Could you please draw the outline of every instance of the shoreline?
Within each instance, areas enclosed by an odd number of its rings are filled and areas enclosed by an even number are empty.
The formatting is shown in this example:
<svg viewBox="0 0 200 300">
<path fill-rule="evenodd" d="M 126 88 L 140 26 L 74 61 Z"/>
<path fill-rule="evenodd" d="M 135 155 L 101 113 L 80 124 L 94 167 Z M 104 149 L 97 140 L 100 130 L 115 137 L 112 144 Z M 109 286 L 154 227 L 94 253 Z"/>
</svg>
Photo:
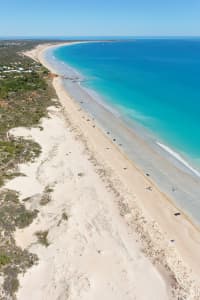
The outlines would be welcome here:
<svg viewBox="0 0 200 300">
<path fill-rule="evenodd" d="M 64 46 L 67 44 L 61 44 L 60 46 L 58 45 L 53 46 L 49 48 L 49 47 L 46 48 L 41 51 L 38 56 L 40 62 L 49 69 L 57 74 L 57 70 L 53 68 L 52 70 L 52 66 L 51 63 L 47 62 L 49 61 L 45 59 L 45 52 L 48 50 L 62 46 Z M 192 222 L 195 220 L 191 220 L 191 218 L 185 214 L 184 215 L 189 222 L 191 222 L 192 227 L 193 226 L 195 226 L 196 229 L 200 232 L 199 226 L 197 225 L 196 227 L 195 223 Z M 166 199 L 168 198 L 168 201 L 170 202 L 170 204 L 174 205 L 175 210 L 181 210 L 177 207 L 176 207 L 174 202 L 169 199 L 167 196 Z M 66 92 L 66 96 L 70 97 L 69 96 L 69 94 L 68 94 L 64 84 L 61 84 L 65 90 Z M 130 161 L 126 154 L 126 153 L 123 152 L 123 156 L 125 153 L 125 158 L 129 161 L 134 164 L 132 161 Z M 73 42 L 71 43 L 67 43 L 68 45 L 73 44 L 80 43 L 84 43 L 82 42 Z M 140 167 L 139 169 L 137 165 L 135 165 L 136 169 L 140 172 L 141 172 Z M 69 98 L 73 101 L 77 101 L 75 100 L 71 97 Z M 120 151 L 119 147 L 117 147 L 118 149 L 116 150 Z M 157 187 L 159 191 L 159 188 L 156 184 L 156 189 Z M 142 172 L 143 174 L 141 175 L 145 176 L 146 175 Z M 150 178 L 150 183 L 152 184 L 151 180 Z M 77 103 L 78 105 L 80 104 L 78 103 Z M 87 111 L 86 114 L 88 113 Z M 115 144 L 114 146 L 116 147 Z M 154 182 L 153 184 L 155 184 Z"/>
<path fill-rule="evenodd" d="M 128 116 L 127 118 L 123 116 L 120 111 L 120 106 L 113 107 L 104 100 L 99 92 L 96 91 L 89 87 L 84 86 L 85 75 L 81 73 L 74 67 L 69 65 L 68 62 L 65 62 L 60 59 L 55 57 L 52 51 L 48 51 L 45 56 L 46 62 L 50 60 L 51 68 L 53 67 L 56 73 L 60 75 L 62 74 L 65 80 L 65 75 L 68 77 L 68 73 L 72 72 L 72 78 L 74 73 L 76 77 L 76 73 L 78 77 L 74 79 L 79 82 L 83 90 L 84 90 L 96 101 L 103 105 L 106 109 L 120 117 L 130 129 L 137 130 L 137 127 L 141 127 L 138 129 L 140 130 L 139 135 L 141 134 L 145 136 L 150 136 L 152 141 L 156 144 L 162 144 L 161 148 L 170 154 L 177 163 L 178 166 L 181 162 L 184 172 L 188 173 L 192 176 L 196 177 L 200 177 L 200 172 L 199 165 L 195 165 L 194 162 L 188 153 L 182 152 L 175 147 L 170 143 L 166 141 L 160 136 L 156 135 L 153 131 L 148 128 L 144 127 L 136 120 L 130 119 Z M 93 43 L 92 41 L 88 43 Z M 103 41 L 99 41 L 100 43 Z M 67 79 L 71 78 L 66 78 Z"/>
<path fill-rule="evenodd" d="M 199 229 L 194 227 L 190 220 L 186 218 L 183 213 L 177 218 L 173 215 L 177 210 L 172 201 L 163 194 L 150 178 L 147 178 L 143 172 L 131 161 L 128 158 L 123 151 L 109 139 L 95 121 L 91 119 L 78 103 L 68 94 L 61 78 L 58 76 L 53 79 L 53 85 L 61 102 L 65 114 L 75 133 L 83 142 L 89 154 L 92 163 L 97 166 L 102 166 L 98 171 L 102 179 L 106 183 L 110 182 L 110 187 L 117 195 L 119 208 L 121 206 L 121 214 L 130 228 L 135 228 L 135 230 L 140 237 L 146 256 L 157 266 L 165 264 L 175 277 L 178 283 L 183 285 L 186 290 L 191 292 L 199 298 L 199 289 L 193 290 L 199 281 L 200 273 L 197 263 L 200 257 L 199 251 L 200 239 Z M 35 57 L 54 74 L 54 71 L 44 57 L 45 51 L 51 47 L 58 47 L 58 45 L 43 45 L 34 50 Z M 114 189 L 113 182 L 117 183 L 117 190 Z M 105 151 L 106 147 L 110 151 Z M 174 240 L 173 244 L 170 240 Z M 193 299 L 199 299 L 194 297 Z"/>
<path fill-rule="evenodd" d="M 107 104 L 104 104 L 103 100 L 91 92 L 79 83 L 73 80 L 73 76 L 76 76 L 76 70 L 72 69 L 72 76 L 71 73 L 71 67 L 64 63 L 59 63 L 52 55 L 52 50 L 55 46 L 52 47 L 40 55 L 40 59 L 56 74 L 61 75 L 63 81 L 68 94 L 77 101 L 82 108 L 92 117 L 94 117 L 98 124 L 104 132 L 108 131 L 115 141 L 117 138 L 117 143 L 124 146 L 120 148 L 124 153 L 143 173 L 147 173 L 159 190 L 165 194 L 170 198 L 175 206 L 179 209 L 199 228 L 200 222 L 200 218 L 198 212 L 200 209 L 200 192 L 199 188 L 200 182 L 199 172 L 186 162 L 183 157 L 167 146 L 162 140 L 158 140 L 153 134 L 135 122 L 130 122 L 114 115 L 112 111 Z M 113 126 L 107 120 L 112 120 Z M 108 117 L 101 117 L 105 115 Z M 168 149 L 172 151 L 166 151 Z M 163 147 L 160 146 L 162 143 Z"/>
</svg>

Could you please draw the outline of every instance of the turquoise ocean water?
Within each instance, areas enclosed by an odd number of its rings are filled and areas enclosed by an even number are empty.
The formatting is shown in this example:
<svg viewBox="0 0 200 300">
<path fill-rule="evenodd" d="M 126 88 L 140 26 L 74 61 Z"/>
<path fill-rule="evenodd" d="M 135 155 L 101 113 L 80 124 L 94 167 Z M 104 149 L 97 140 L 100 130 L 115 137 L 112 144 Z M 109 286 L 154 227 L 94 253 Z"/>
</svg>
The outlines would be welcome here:
<svg viewBox="0 0 200 300">
<path fill-rule="evenodd" d="M 175 151 L 179 152 L 192 163 L 195 167 L 199 169 L 200 163 L 200 39 L 139 39 L 132 41 L 87 43 L 57 48 L 54 52 L 54 56 L 58 59 L 77 69 L 84 77 L 82 84 L 86 87 L 94 90 L 99 93 L 105 103 L 119 112 L 123 118 L 135 121 L 142 125 L 153 133 L 158 140 L 167 145 Z"/>
</svg>

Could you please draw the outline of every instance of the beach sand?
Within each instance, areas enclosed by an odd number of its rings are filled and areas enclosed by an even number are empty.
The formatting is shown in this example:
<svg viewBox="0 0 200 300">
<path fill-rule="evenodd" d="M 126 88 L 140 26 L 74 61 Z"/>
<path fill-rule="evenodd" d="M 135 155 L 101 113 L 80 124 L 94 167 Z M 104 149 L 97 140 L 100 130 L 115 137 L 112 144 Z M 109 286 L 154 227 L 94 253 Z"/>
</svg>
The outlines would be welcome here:
<svg viewBox="0 0 200 300">
<path fill-rule="evenodd" d="M 19 128 L 11 130 L 13 134 L 32 138 L 42 146 L 42 153 L 37 162 L 20 166 L 20 170 L 27 177 L 17 177 L 8 183 L 7 187 L 19 191 L 21 199 L 32 197 L 26 203 L 27 207 L 40 210 L 38 216 L 30 226 L 22 230 L 16 230 L 15 237 L 18 245 L 38 255 L 39 262 L 20 277 L 20 287 L 16 298 L 20 300 L 33 299 L 120 299 L 150 299 L 154 300 L 177 299 L 200 299 L 199 281 L 200 275 L 200 238 L 199 229 L 182 213 L 178 216 L 173 215 L 178 211 L 172 201 L 163 194 L 150 178 L 145 175 L 103 132 L 95 121 L 83 111 L 77 102 L 69 96 L 65 88 L 61 77 L 57 76 L 53 78 L 53 85 L 56 90 L 61 107 L 57 108 L 53 107 L 49 108 L 49 117 L 41 121 L 42 130 L 35 128 L 31 129 Z M 55 73 L 44 57 L 45 50 L 56 45 L 41 45 L 26 54 L 39 61 Z M 35 235 L 36 231 L 48 231 L 49 246 L 45 247 L 38 243 Z M 41 194 L 47 186 L 53 189 L 50 202 L 44 206 L 40 205 Z"/>
</svg>

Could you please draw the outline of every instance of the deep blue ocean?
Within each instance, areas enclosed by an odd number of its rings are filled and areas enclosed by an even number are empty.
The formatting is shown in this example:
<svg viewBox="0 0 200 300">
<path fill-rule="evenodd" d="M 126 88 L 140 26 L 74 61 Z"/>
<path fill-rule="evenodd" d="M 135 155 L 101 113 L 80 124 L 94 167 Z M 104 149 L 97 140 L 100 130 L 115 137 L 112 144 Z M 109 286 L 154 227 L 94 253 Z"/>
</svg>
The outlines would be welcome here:
<svg viewBox="0 0 200 300">
<path fill-rule="evenodd" d="M 200 39 L 137 39 L 133 41 L 87 43 L 57 48 L 54 52 L 56 58 L 65 62 L 79 71 L 85 78 L 83 85 L 92 89 L 99 93 L 104 101 L 112 107 L 119 111 L 123 118 L 128 118 L 139 123 L 152 132 L 156 138 L 167 145 L 174 150 L 182 154 L 193 162 L 193 165 L 200 165 Z"/>
</svg>

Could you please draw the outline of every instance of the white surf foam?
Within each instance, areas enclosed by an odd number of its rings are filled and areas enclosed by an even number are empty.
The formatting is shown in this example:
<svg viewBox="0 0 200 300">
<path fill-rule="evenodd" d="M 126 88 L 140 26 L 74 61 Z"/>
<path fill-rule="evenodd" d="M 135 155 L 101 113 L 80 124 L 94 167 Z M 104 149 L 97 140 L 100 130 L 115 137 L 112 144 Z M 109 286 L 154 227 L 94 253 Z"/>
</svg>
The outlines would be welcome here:
<svg viewBox="0 0 200 300">
<path fill-rule="evenodd" d="M 159 142 L 156 142 L 157 145 L 160 146 L 160 147 L 171 155 L 177 160 L 181 163 L 187 168 L 191 171 L 192 171 L 192 173 L 199 177 L 200 177 L 200 172 L 193 168 L 188 162 L 183 159 L 183 157 L 181 157 L 181 155 L 174 151 L 172 149 L 165 145 Z"/>
</svg>

